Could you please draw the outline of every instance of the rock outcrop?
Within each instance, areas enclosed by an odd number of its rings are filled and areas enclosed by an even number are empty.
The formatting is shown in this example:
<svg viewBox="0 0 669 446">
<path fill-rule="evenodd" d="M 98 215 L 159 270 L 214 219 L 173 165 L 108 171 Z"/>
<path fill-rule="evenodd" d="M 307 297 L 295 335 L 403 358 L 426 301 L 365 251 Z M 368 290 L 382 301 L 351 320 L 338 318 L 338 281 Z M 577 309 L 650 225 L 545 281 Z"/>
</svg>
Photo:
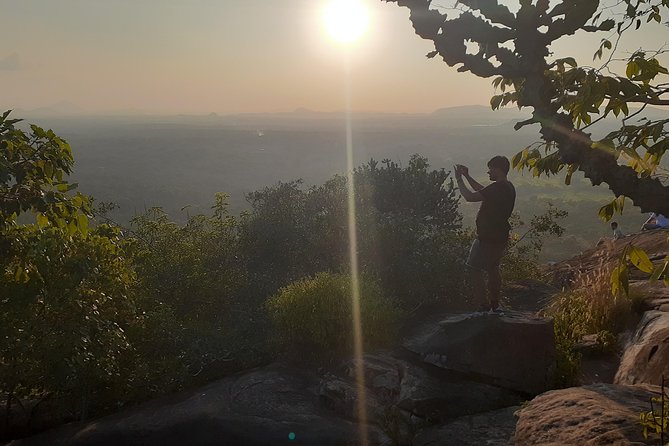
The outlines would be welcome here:
<svg viewBox="0 0 669 446">
<path fill-rule="evenodd" d="M 538 394 L 551 388 L 553 384 L 556 358 L 552 320 L 536 317 L 528 313 L 507 312 L 503 313 L 479 313 L 447 316 L 438 323 L 424 324 L 402 343 L 406 349 L 419 355 L 427 362 L 448 370 L 453 370 L 485 382 L 533 395 Z"/>
<path fill-rule="evenodd" d="M 243 375 L 224 379 L 195 391 L 167 401 L 155 401 L 142 407 L 86 424 L 74 425 L 9 444 L 25 446 L 42 445 L 48 446 L 63 445 L 102 445 L 275 445 L 279 444 L 334 445 L 358 444 L 359 425 L 335 416 L 320 405 L 316 393 L 318 381 L 314 376 L 297 369 L 276 364 L 268 367 L 251 371 Z M 385 444 L 385 436 L 375 426 L 367 426 L 372 444 Z"/>
<path fill-rule="evenodd" d="M 414 337 L 410 344 L 427 348 L 426 358 L 449 356 L 457 359 L 455 371 L 435 366 L 434 361 L 424 362 L 419 356 L 403 350 L 366 354 L 363 359 L 367 416 L 365 425 L 357 410 L 359 396 L 355 376 L 355 360 L 350 360 L 329 372 L 315 373 L 280 364 L 275 364 L 223 379 L 198 390 L 165 400 L 158 400 L 141 407 L 85 424 L 75 424 L 21 441 L 16 441 L 12 445 L 82 445 L 143 444 L 180 445 L 236 444 L 253 445 L 299 444 L 337 445 L 359 444 L 360 427 L 365 426 L 371 445 L 412 442 L 418 431 L 425 441 L 442 435 L 440 429 L 445 429 L 452 438 L 465 439 L 467 422 L 479 426 L 469 438 L 482 438 L 487 421 L 499 418 L 496 410 L 520 404 L 528 393 L 546 386 L 554 358 L 551 323 L 523 315 L 497 315 L 443 316 L 421 328 L 432 333 L 420 345 Z M 511 420 L 508 409 L 499 435 L 500 441 L 508 439 Z M 434 350 L 442 341 L 450 351 Z M 462 348 L 465 354 L 458 356 L 453 353 Z"/>
<path fill-rule="evenodd" d="M 634 335 L 625 349 L 614 382 L 618 384 L 637 384 L 642 383 L 656 385 L 660 384 L 663 376 L 669 378 L 669 312 L 652 310 L 645 313 Z"/>
<path fill-rule="evenodd" d="M 514 446 L 513 438 L 517 419 L 515 415 L 520 406 L 511 406 L 505 408 L 480 414 L 461 417 L 442 425 L 425 429 L 418 433 L 415 437 L 412 444 L 417 446 Z"/>
<path fill-rule="evenodd" d="M 659 388 L 651 386 L 624 386 L 609 384 L 594 384 L 587 386 L 564 389 L 547 392 L 537 397 L 518 413 L 519 418 L 516 426 L 515 439 L 517 446 L 543 445 L 578 446 L 644 445 L 649 443 L 643 436 L 639 420 L 639 413 L 649 410 L 649 398 L 659 395 Z"/>
</svg>

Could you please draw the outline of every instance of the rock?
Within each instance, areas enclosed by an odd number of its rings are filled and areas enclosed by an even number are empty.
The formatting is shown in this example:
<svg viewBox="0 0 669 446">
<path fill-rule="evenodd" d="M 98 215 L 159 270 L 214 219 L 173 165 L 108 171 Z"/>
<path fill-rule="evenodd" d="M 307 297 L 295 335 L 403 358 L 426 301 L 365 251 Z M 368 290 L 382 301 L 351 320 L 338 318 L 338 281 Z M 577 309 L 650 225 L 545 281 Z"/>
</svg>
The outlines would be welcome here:
<svg viewBox="0 0 669 446">
<path fill-rule="evenodd" d="M 322 405 L 329 410 L 333 412 L 336 416 L 356 422 L 361 422 L 358 406 L 358 393 L 356 383 L 351 380 L 346 380 L 333 375 L 328 375 L 322 379 L 318 389 L 318 394 Z M 373 422 L 382 418 L 384 414 L 386 406 L 378 401 L 378 400 L 372 392 L 367 392 L 365 397 L 366 405 L 366 413 L 367 419 Z"/>
<path fill-rule="evenodd" d="M 445 316 L 440 322 L 423 324 L 411 335 L 406 338 L 402 345 L 408 350 L 418 354 L 427 362 L 442 368 L 463 373 L 479 381 L 530 394 L 539 394 L 553 386 L 556 358 L 552 320 L 533 316 L 529 314 L 509 311 L 502 314 L 475 313 Z"/>
<path fill-rule="evenodd" d="M 656 281 L 652 282 L 647 280 L 630 282 L 630 293 L 642 296 L 642 306 L 644 311 L 652 310 L 669 311 L 669 287 L 666 286 L 663 281 Z"/>
<path fill-rule="evenodd" d="M 238 376 L 224 379 L 200 389 L 166 401 L 154 401 L 140 408 L 100 419 L 90 423 L 72 425 L 31 438 L 12 442 L 12 445 L 197 445 L 276 445 L 280 444 L 327 445 L 353 445 L 359 443 L 359 432 L 356 424 L 335 417 L 320 406 L 316 392 L 318 380 L 315 376 L 293 368 L 276 364 Z M 383 444 L 387 439 L 377 428 L 369 427 L 370 445 Z M 293 440 L 288 439 L 292 432 L 295 436 Z"/>
<path fill-rule="evenodd" d="M 626 347 L 614 380 L 615 384 L 633 384 L 644 383 L 656 385 L 660 383 L 663 376 L 669 376 L 669 313 L 658 311 L 647 311 L 643 316 L 634 335 Z"/>
<path fill-rule="evenodd" d="M 517 392 L 487 384 L 465 380 L 460 376 L 429 364 L 415 364 L 407 360 L 392 356 L 390 352 L 364 355 L 364 370 L 368 418 L 370 422 L 382 424 L 384 419 L 391 415 L 391 407 L 398 407 L 406 416 L 410 414 L 432 422 L 443 421 L 464 415 L 474 414 L 517 404 L 523 399 Z M 351 420 L 358 420 L 357 407 L 357 393 L 355 379 L 355 361 L 350 361 L 344 365 L 344 377 L 329 375 L 323 378 L 319 387 L 319 395 L 324 404 L 338 415 Z"/>
<path fill-rule="evenodd" d="M 641 445 L 648 444 L 643 435 L 639 420 L 639 413 L 650 410 L 649 399 L 659 395 L 659 387 L 647 386 L 624 386 L 600 383 L 587 386 L 551 391 L 537 397 L 518 413 L 519 418 L 516 425 L 515 438 L 516 446 L 546 445 L 577 445 L 581 446 L 610 445 Z"/>
<path fill-rule="evenodd" d="M 514 406 L 476 415 L 461 417 L 443 425 L 431 427 L 421 431 L 416 435 L 412 444 L 416 446 L 508 446 L 513 445 L 513 437 L 516 425 L 515 413 L 521 406 Z"/>
<path fill-rule="evenodd" d="M 426 367 L 412 367 L 407 369 L 401 384 L 401 392 L 399 396 L 398 407 L 408 412 L 433 422 L 438 421 L 444 421 L 465 415 L 470 415 L 519 404 L 523 399 L 517 392 L 488 384 L 466 380 L 433 366 Z"/>
</svg>

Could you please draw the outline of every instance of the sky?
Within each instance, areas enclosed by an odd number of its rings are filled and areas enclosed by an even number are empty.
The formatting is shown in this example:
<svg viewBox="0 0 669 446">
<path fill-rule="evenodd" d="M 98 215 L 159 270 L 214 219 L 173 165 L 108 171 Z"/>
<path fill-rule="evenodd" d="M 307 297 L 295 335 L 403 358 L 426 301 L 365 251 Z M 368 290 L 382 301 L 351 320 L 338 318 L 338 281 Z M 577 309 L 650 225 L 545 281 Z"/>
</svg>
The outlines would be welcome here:
<svg viewBox="0 0 669 446">
<path fill-rule="evenodd" d="M 347 51 L 350 65 L 351 104 L 355 111 L 402 113 L 427 113 L 439 108 L 488 103 L 493 91 L 491 80 L 457 72 L 437 58 L 428 59 L 424 56 L 433 49 L 432 44 L 416 36 L 409 20 L 408 10 L 380 0 L 363 0 L 370 14 L 369 27 L 364 36 L 346 49 L 332 40 L 325 31 L 322 16 L 325 0 L 0 0 L 0 109 L 16 108 L 31 109 L 54 105 L 85 113 L 136 111 L 155 113 L 214 113 L 282 112 L 303 108 L 320 111 L 341 111 L 345 105 Z M 561 48 L 571 54 L 576 47 L 593 54 L 600 37 L 585 39 L 577 36 L 579 45 L 567 41 Z M 664 27 L 646 32 L 646 38 L 660 45 L 669 41 L 669 31 Z"/>
</svg>

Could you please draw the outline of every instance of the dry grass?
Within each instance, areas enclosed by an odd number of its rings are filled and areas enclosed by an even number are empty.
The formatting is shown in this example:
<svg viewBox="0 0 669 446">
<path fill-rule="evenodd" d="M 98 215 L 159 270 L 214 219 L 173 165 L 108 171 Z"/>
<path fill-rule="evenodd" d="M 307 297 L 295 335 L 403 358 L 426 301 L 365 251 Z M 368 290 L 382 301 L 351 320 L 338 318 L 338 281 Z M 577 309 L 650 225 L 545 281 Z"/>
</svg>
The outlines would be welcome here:
<svg viewBox="0 0 669 446">
<path fill-rule="evenodd" d="M 577 274 L 570 289 L 564 290 L 556 295 L 551 303 L 544 311 L 545 315 L 553 317 L 558 358 L 559 386 L 566 386 L 574 384 L 581 358 L 575 353 L 575 348 L 585 335 L 596 334 L 602 350 L 615 348 L 617 335 L 626 327 L 635 316 L 635 297 L 612 293 L 611 284 L 611 273 L 613 266 L 602 259 L 597 267 L 586 273 Z"/>
</svg>

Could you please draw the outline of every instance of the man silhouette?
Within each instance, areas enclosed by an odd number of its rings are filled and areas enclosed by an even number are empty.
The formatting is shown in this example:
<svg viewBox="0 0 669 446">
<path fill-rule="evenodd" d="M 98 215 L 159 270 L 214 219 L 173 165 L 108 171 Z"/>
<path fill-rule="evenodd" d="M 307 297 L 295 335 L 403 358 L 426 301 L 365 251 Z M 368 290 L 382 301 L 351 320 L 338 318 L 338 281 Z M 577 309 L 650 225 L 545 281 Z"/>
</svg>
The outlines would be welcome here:
<svg viewBox="0 0 669 446">
<path fill-rule="evenodd" d="M 506 178 L 511 164 L 505 156 L 495 156 L 487 163 L 489 179 L 494 182 L 485 187 L 476 181 L 470 176 L 468 167 L 461 165 L 456 165 L 454 170 L 457 183 L 462 196 L 468 202 L 482 202 L 476 218 L 476 227 L 477 237 L 472 244 L 467 262 L 471 272 L 474 297 L 479 305 L 479 309 L 495 311 L 499 306 L 501 283 L 501 277 L 499 265 L 507 247 L 510 229 L 509 218 L 514 208 L 516 193 L 513 184 Z M 466 178 L 473 191 L 466 186 L 463 178 Z M 487 300 L 485 277 L 487 273 Z"/>
</svg>

